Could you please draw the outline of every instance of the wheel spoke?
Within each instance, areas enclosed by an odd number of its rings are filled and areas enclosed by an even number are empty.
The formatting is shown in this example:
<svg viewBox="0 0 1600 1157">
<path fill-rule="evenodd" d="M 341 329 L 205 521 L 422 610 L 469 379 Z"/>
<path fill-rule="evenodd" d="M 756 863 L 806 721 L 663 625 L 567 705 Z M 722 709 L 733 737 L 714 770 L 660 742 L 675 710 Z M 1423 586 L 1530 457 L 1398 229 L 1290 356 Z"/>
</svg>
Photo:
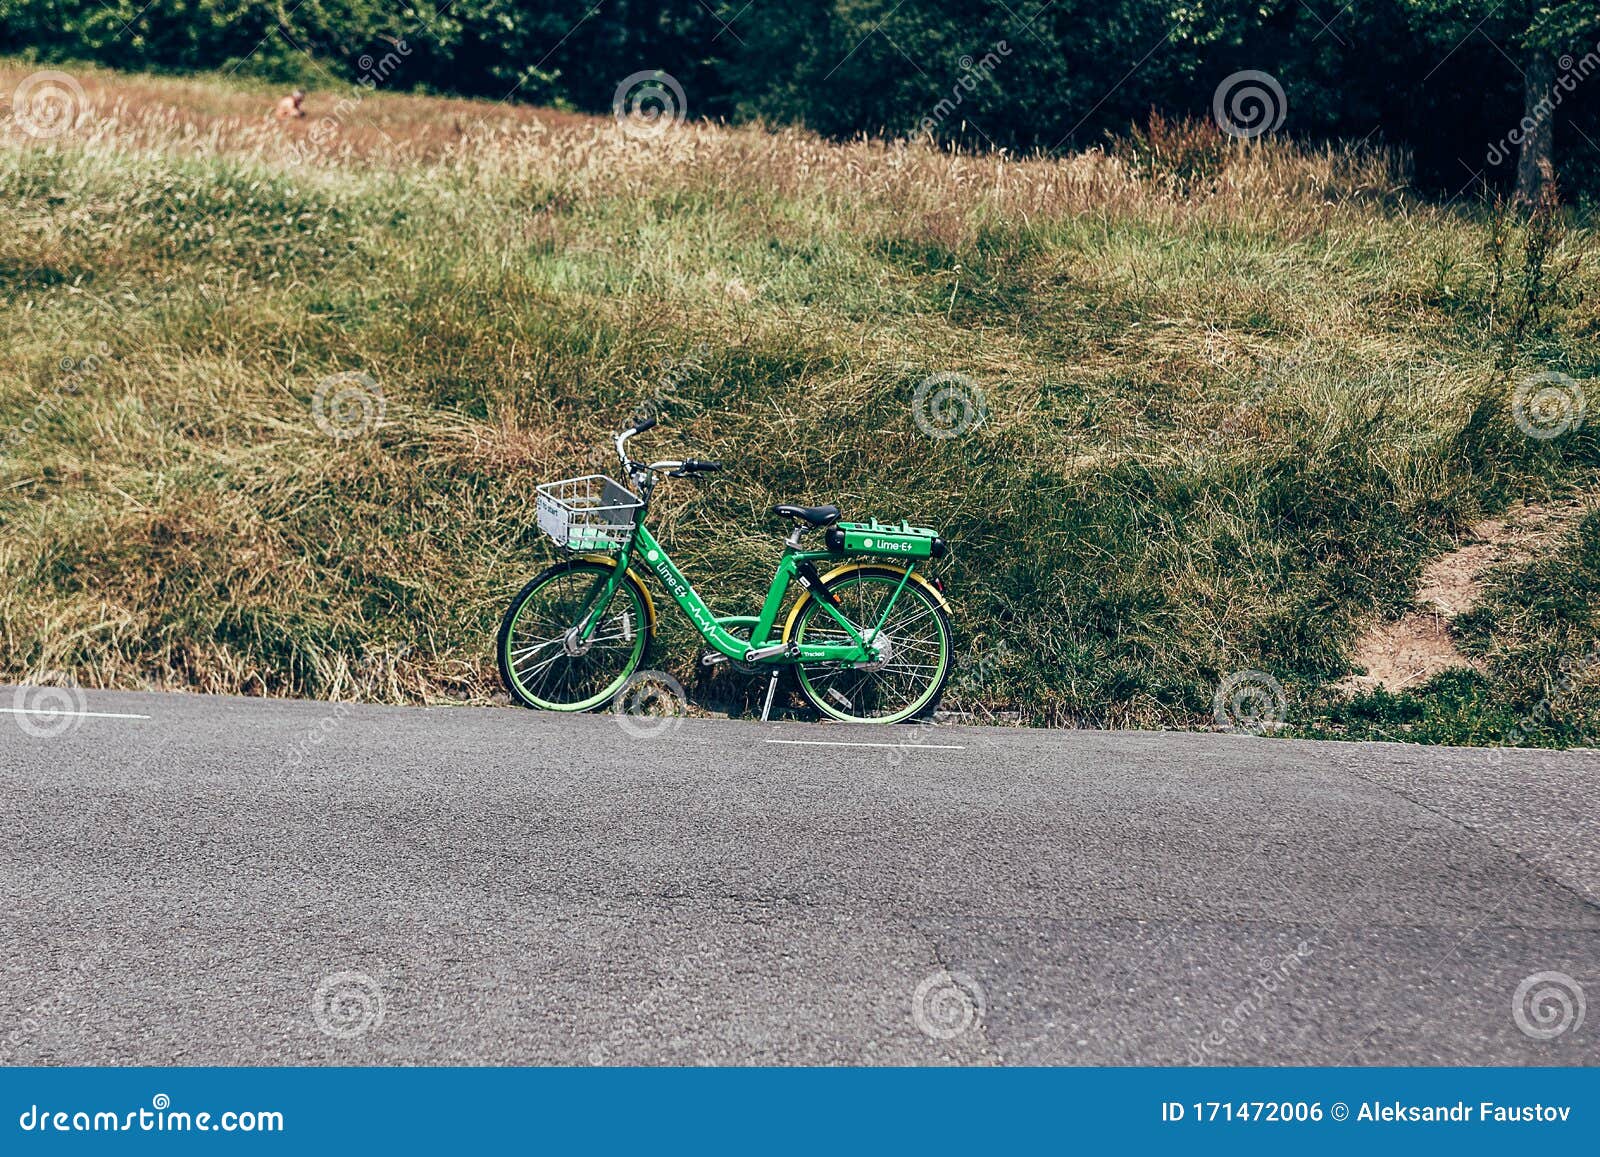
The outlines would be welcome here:
<svg viewBox="0 0 1600 1157">
<path fill-rule="evenodd" d="M 948 668 L 948 632 L 939 609 L 925 591 L 878 573 L 844 578 L 832 588 L 841 608 L 863 638 L 882 620 L 881 636 L 887 644 L 887 657 L 880 666 L 800 666 L 801 685 L 813 702 L 827 713 L 854 719 L 898 718 L 921 701 L 941 682 Z M 801 614 L 796 641 L 847 646 L 854 640 L 814 601 Z M 899 589 L 899 600 L 886 618 L 884 614 Z"/>
<path fill-rule="evenodd" d="M 580 655 L 568 651 L 568 638 L 573 628 L 587 621 L 609 574 L 597 564 L 581 564 L 555 574 L 525 594 L 506 633 L 502 666 L 520 698 L 550 707 L 592 706 L 604 701 L 606 693 L 633 669 L 642 653 L 647 631 L 643 602 L 631 582 L 620 583 L 603 618 L 595 625 Z"/>
</svg>

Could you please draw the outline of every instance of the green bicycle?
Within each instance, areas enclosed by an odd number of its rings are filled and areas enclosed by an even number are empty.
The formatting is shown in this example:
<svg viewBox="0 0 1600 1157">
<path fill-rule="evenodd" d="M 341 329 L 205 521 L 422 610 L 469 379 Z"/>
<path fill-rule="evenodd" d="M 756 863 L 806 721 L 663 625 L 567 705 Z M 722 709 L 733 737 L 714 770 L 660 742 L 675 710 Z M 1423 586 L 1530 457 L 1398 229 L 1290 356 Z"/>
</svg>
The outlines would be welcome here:
<svg viewBox="0 0 1600 1157">
<path fill-rule="evenodd" d="M 722 469 L 719 462 L 689 460 L 642 463 L 629 458 L 627 441 L 657 424 L 650 417 L 617 434 L 615 448 L 632 489 L 602 474 L 539 485 L 536 517 L 541 530 L 576 557 L 545 569 L 516 595 L 503 617 L 496 648 L 501 677 L 514 700 L 528 707 L 573 712 L 601 708 L 626 687 L 651 645 L 657 622 L 655 603 L 632 565 L 636 560 L 653 572 L 712 649 L 700 660 L 709 667 L 726 662 L 769 674 L 761 718 L 768 719 L 781 672 L 793 668 L 803 697 L 821 714 L 845 722 L 896 723 L 931 713 L 950 672 L 952 650 L 949 606 L 940 583 L 917 572 L 918 563 L 945 555 L 946 543 L 935 531 L 908 525 L 841 523 L 837 506 L 776 505 L 772 514 L 792 520 L 792 528 L 758 616 L 717 616 L 696 592 L 643 522 L 658 478 L 696 478 Z M 874 561 L 845 561 L 822 575 L 816 564 L 850 555 L 869 555 Z M 780 627 L 779 614 L 793 581 L 803 588 Z M 825 550 L 805 549 L 802 535 L 824 529 Z"/>
</svg>

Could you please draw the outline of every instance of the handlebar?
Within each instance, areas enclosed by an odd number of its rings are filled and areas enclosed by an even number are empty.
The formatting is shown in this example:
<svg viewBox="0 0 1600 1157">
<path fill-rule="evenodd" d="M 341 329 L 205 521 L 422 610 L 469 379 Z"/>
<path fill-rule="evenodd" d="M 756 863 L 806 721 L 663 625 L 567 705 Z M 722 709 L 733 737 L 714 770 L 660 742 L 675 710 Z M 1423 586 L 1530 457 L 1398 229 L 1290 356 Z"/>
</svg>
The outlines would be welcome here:
<svg viewBox="0 0 1600 1157">
<path fill-rule="evenodd" d="M 720 461 L 688 459 L 681 461 L 671 460 L 647 464 L 636 463 L 629 458 L 626 448 L 627 441 L 635 435 L 649 430 L 657 425 L 656 417 L 646 417 L 638 420 L 617 435 L 615 441 L 617 453 L 624 469 L 630 473 L 657 471 L 666 473 L 672 477 L 688 477 L 720 471 L 723 465 Z"/>
<path fill-rule="evenodd" d="M 640 421 L 620 432 L 615 439 L 615 446 L 620 461 L 625 471 L 631 471 L 633 465 L 626 451 L 626 442 L 635 435 L 651 428 L 655 425 L 655 419 L 649 418 Z"/>
</svg>

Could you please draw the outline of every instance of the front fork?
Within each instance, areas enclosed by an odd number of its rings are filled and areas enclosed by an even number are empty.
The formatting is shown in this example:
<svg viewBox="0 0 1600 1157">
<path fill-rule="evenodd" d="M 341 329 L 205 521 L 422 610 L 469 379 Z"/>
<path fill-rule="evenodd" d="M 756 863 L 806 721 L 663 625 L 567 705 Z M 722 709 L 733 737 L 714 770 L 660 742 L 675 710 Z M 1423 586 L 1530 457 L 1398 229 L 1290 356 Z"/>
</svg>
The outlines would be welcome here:
<svg viewBox="0 0 1600 1157">
<path fill-rule="evenodd" d="M 600 588 L 598 597 L 593 600 L 585 618 L 576 628 L 573 636 L 580 647 L 586 645 L 604 617 L 614 595 L 627 574 L 637 532 L 628 539 L 620 553 L 616 556 L 614 568 Z"/>
</svg>

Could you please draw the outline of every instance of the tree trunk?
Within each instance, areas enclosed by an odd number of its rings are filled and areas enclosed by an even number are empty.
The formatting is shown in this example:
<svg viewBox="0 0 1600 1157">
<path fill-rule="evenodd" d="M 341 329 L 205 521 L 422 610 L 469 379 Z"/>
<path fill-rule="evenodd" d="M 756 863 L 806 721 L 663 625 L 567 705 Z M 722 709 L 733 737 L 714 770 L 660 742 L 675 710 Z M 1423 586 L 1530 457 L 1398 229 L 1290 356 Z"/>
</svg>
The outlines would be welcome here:
<svg viewBox="0 0 1600 1157">
<path fill-rule="evenodd" d="M 1553 93 L 1555 81 L 1555 54 L 1546 48 L 1535 48 L 1530 51 L 1525 74 L 1524 101 L 1524 117 L 1519 127 L 1525 134 L 1521 143 L 1517 168 L 1515 202 L 1522 204 L 1536 204 L 1548 181 L 1554 180 L 1554 120 Z"/>
</svg>

